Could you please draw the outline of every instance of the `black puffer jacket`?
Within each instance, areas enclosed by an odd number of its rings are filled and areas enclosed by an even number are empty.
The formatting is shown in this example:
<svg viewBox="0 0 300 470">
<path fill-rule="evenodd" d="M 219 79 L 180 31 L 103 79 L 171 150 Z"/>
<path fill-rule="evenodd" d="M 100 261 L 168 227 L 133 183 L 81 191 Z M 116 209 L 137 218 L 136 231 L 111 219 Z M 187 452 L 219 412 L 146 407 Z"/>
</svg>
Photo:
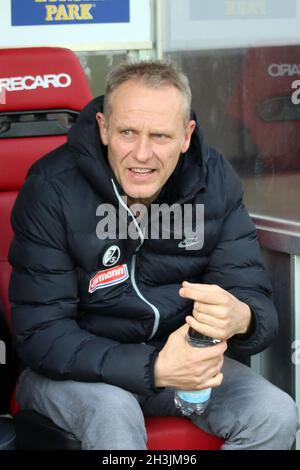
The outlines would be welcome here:
<svg viewBox="0 0 300 470">
<path fill-rule="evenodd" d="M 254 330 L 248 338 L 232 338 L 229 342 L 231 350 L 244 355 L 256 353 L 265 348 L 274 337 L 277 329 L 277 316 L 270 298 L 271 287 L 262 264 L 254 227 L 243 205 L 241 187 L 237 176 L 229 164 L 206 144 L 199 128 L 194 133 L 189 151 L 180 158 L 177 167 L 162 191 L 159 203 L 205 204 L 205 239 L 203 249 L 187 250 L 179 247 L 178 240 L 140 240 L 100 240 L 95 233 L 100 219 L 96 214 L 98 206 L 105 202 L 118 207 L 122 191 L 106 162 L 105 148 L 101 145 L 95 115 L 102 105 L 102 98 L 97 98 L 87 106 L 70 132 L 68 143 L 52 152 L 34 164 L 18 197 L 12 215 L 12 223 L 15 234 L 10 251 L 10 261 L 13 266 L 10 288 L 13 327 L 20 357 L 32 369 L 51 378 L 85 381 L 101 381 L 122 387 L 136 393 L 146 394 L 154 390 L 153 365 L 158 352 L 157 344 L 184 323 L 186 315 L 191 313 L 192 302 L 179 296 L 178 291 L 183 280 L 219 285 L 249 305 L 254 315 Z M 120 271 L 106 276 L 101 271 L 112 269 L 103 264 L 103 256 L 112 245 L 118 247 Z"/>
</svg>

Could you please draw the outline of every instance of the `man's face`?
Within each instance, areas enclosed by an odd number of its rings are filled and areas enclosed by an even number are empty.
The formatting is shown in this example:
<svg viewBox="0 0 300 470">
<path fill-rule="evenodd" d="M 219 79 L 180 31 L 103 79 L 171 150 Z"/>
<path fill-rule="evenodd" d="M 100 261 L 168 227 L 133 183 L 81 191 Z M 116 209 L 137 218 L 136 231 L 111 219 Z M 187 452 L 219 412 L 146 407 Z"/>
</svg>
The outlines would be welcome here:
<svg viewBox="0 0 300 470">
<path fill-rule="evenodd" d="M 108 146 L 108 160 L 116 178 L 131 202 L 142 202 L 147 205 L 156 198 L 165 183 L 176 167 L 180 154 L 186 152 L 189 146 L 192 133 L 196 122 L 190 121 L 185 127 L 184 122 L 184 100 L 181 93 L 173 86 L 155 89 L 146 86 L 136 81 L 131 80 L 124 83 L 115 90 L 111 96 L 110 106 L 111 112 L 107 120 L 101 112 L 96 115 L 99 126 L 101 141 Z"/>
</svg>

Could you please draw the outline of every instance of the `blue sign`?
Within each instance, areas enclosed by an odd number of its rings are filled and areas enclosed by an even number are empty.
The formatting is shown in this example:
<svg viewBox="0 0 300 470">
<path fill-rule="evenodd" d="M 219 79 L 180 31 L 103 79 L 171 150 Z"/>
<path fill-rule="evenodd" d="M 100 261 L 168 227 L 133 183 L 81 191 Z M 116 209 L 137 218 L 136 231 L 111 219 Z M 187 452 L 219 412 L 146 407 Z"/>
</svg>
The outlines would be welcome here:
<svg viewBox="0 0 300 470">
<path fill-rule="evenodd" d="M 11 16 L 12 26 L 47 25 L 74 24 L 99 23 L 130 23 L 130 9 L 129 0 L 11 0 Z"/>
</svg>

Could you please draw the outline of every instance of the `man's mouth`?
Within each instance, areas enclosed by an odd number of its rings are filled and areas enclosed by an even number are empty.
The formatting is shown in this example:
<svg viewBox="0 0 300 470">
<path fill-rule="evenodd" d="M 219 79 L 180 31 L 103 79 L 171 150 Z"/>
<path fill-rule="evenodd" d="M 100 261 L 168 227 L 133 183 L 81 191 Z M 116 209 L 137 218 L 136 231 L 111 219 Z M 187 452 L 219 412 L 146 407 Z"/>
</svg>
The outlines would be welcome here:
<svg viewBox="0 0 300 470">
<path fill-rule="evenodd" d="M 134 173 L 140 175 L 145 175 L 153 173 L 153 172 L 157 170 L 149 168 L 130 168 L 129 170 Z"/>
</svg>

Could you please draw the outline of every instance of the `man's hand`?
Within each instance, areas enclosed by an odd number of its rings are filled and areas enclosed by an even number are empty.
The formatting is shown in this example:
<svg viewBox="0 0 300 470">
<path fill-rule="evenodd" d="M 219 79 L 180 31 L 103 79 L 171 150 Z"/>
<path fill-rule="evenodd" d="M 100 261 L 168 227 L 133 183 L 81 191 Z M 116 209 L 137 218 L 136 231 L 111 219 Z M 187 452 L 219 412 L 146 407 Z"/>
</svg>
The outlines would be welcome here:
<svg viewBox="0 0 300 470">
<path fill-rule="evenodd" d="M 194 300 L 193 316 L 189 316 L 185 319 L 189 325 L 197 331 L 210 337 L 223 341 L 227 340 L 236 334 L 242 334 L 247 333 L 251 322 L 251 311 L 248 305 L 242 302 L 225 290 L 216 285 L 194 284 L 183 281 L 182 288 L 178 291 L 181 296 Z"/>
<path fill-rule="evenodd" d="M 223 356 L 224 352 L 227 348 L 226 342 L 222 342 L 214 346 L 205 348 L 197 348 L 188 344 L 186 337 L 189 326 L 186 324 L 170 335 L 164 347 L 160 352 L 155 364 L 155 383 L 156 387 L 172 387 L 185 390 L 198 390 L 206 388 L 219 386 L 222 382 L 223 376 L 220 371 L 222 367 L 224 358 Z"/>
</svg>

